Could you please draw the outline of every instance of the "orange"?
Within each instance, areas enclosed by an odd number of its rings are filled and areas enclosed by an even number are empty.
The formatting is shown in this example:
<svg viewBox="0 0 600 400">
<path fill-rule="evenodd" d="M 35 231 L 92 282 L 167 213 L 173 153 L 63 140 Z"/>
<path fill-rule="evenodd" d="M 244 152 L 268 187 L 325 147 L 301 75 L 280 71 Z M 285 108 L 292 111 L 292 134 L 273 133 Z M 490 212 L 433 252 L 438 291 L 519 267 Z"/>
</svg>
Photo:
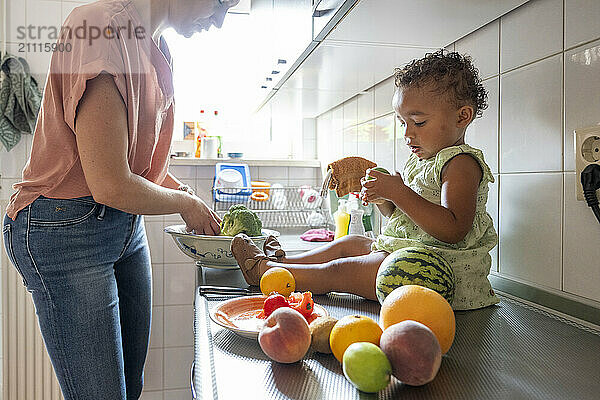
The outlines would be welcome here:
<svg viewBox="0 0 600 400">
<path fill-rule="evenodd" d="M 287 298 L 295 289 L 295 279 L 289 270 L 281 267 L 274 267 L 267 270 L 262 276 L 260 282 L 260 288 L 262 293 L 267 296 L 274 292 L 278 293 Z"/>
<path fill-rule="evenodd" d="M 418 285 L 404 285 L 395 289 L 385 298 L 380 311 L 380 322 L 384 329 L 392 325 L 405 320 L 413 320 L 422 323 L 432 330 L 439 342 L 443 355 L 449 350 L 453 342 L 455 334 L 455 318 L 454 313 L 449 303 L 439 294 L 435 291 Z"/>
<path fill-rule="evenodd" d="M 342 362 L 344 351 L 352 344 L 356 342 L 369 342 L 378 346 L 383 331 L 379 325 L 372 319 L 368 317 L 357 315 L 350 315 L 342 318 L 333 326 L 329 338 L 330 346 L 333 354 L 338 361 Z"/>
</svg>

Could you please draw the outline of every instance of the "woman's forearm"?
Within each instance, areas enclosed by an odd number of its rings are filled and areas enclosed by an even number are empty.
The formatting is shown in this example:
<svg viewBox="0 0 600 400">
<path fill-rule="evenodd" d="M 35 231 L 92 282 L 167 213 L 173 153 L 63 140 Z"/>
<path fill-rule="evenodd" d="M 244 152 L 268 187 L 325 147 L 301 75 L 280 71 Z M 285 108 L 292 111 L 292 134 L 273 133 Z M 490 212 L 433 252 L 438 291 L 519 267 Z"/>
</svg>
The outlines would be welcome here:
<svg viewBox="0 0 600 400">
<path fill-rule="evenodd" d="M 186 192 L 157 185 L 135 174 L 129 174 L 129 176 L 120 181 L 107 182 L 104 189 L 94 195 L 97 201 L 108 206 L 127 212 L 135 214 L 153 215 L 183 213 L 186 208 L 190 207 L 192 196 Z"/>
</svg>

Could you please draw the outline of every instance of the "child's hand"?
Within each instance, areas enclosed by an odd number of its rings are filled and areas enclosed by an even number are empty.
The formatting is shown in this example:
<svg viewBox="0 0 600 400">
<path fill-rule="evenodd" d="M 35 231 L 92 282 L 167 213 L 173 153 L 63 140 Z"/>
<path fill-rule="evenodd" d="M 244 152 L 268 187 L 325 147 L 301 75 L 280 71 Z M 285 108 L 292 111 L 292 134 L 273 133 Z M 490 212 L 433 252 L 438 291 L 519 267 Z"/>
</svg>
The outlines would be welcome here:
<svg viewBox="0 0 600 400">
<path fill-rule="evenodd" d="M 376 204 L 383 204 L 387 200 L 391 201 L 395 197 L 394 195 L 404 184 L 402 177 L 398 172 L 392 175 L 370 169 L 368 169 L 364 178 L 361 178 L 361 183 L 362 187 L 360 195 L 364 205 L 369 203 Z"/>
</svg>

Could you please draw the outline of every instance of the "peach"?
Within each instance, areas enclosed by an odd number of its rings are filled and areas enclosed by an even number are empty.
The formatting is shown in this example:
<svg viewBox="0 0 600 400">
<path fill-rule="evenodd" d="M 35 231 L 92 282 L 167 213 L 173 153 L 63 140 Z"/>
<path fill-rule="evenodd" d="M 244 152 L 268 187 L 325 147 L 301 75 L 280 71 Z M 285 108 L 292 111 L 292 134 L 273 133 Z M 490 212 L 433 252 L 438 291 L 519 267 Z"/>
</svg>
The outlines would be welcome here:
<svg viewBox="0 0 600 400">
<path fill-rule="evenodd" d="M 414 386 L 424 385 L 434 379 L 440 367 L 442 355 L 439 343 L 433 332 L 425 325 L 412 320 L 406 320 L 391 326 L 384 330 L 380 340 L 380 347 L 388 358 L 392 366 L 392 374 L 403 383 Z"/>
<path fill-rule="evenodd" d="M 267 356 L 275 361 L 282 363 L 292 363 L 301 360 L 309 349 L 311 342 L 311 335 L 308 323 L 304 317 L 296 310 L 286 307 L 276 309 L 266 320 L 259 333 L 258 339 L 260 347 Z"/>
</svg>

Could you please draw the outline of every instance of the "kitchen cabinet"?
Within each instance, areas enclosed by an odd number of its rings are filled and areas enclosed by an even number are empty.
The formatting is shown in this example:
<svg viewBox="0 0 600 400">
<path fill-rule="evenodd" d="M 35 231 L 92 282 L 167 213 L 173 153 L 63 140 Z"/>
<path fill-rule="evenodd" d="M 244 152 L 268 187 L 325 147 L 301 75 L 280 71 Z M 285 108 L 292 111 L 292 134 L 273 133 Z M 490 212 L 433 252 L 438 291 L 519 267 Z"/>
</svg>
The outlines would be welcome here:
<svg viewBox="0 0 600 400">
<path fill-rule="evenodd" d="M 408 0 L 347 0 L 343 6 L 349 9 L 344 15 L 336 14 L 340 19 L 330 31 L 318 34 L 324 38 L 320 41 L 313 41 L 315 48 L 296 64 L 263 103 L 270 102 L 274 113 L 292 110 L 304 118 L 313 118 L 390 77 L 395 68 L 436 49 L 442 48 L 528 1 L 526 0 L 483 0 L 479 1 L 461 0 L 457 1 L 439 0 L 414 1 Z"/>
<path fill-rule="evenodd" d="M 279 83 L 302 53 L 312 43 L 312 0 L 253 0 L 251 14 L 253 27 L 257 32 L 257 39 L 259 43 L 257 48 L 261 56 L 261 68 L 263 75 L 257 83 L 264 91 L 266 97 L 272 88 L 277 88 Z"/>
<path fill-rule="evenodd" d="M 312 9 L 311 0 L 289 0 L 281 1 L 275 0 L 273 3 L 273 8 L 274 30 L 272 40 L 276 59 L 285 61 L 285 63 L 276 64 L 280 73 L 279 77 L 283 76 L 304 50 L 308 47 L 312 40 L 312 19 L 311 21 Z"/>
<path fill-rule="evenodd" d="M 348 12 L 358 0 L 312 0 L 312 14 L 313 36 L 313 40 L 320 41 L 328 34 L 340 18 Z"/>
</svg>

